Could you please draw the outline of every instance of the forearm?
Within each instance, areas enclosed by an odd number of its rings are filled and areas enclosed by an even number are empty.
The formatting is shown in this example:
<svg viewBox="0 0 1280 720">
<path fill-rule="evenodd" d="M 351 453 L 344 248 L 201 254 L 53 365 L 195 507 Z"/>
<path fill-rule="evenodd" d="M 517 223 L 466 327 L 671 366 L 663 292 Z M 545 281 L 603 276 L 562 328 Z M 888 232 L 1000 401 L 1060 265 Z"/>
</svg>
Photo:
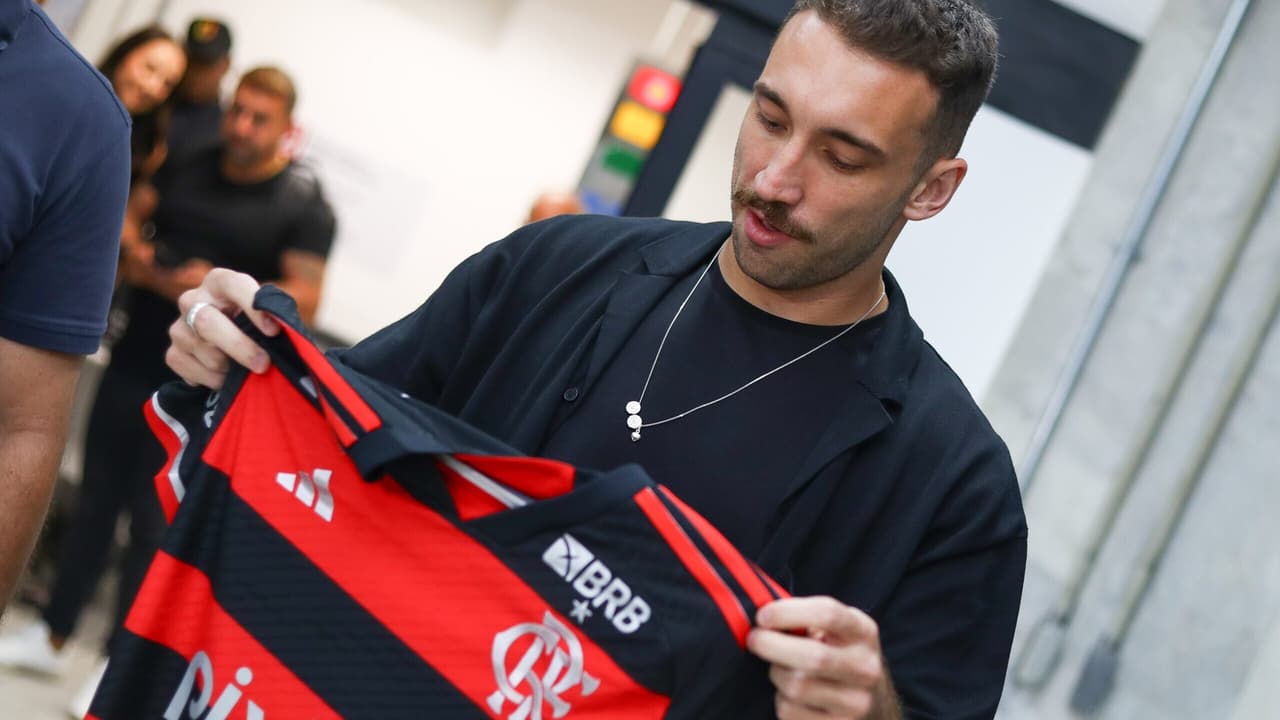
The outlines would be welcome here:
<svg viewBox="0 0 1280 720">
<path fill-rule="evenodd" d="M 0 602 L 0 610 L 8 601 L 28 559 L 48 509 L 65 437 L 65 430 L 0 429 Z"/>
<path fill-rule="evenodd" d="M 301 279 L 283 279 L 272 282 L 279 288 L 290 295 L 296 302 L 299 314 L 305 325 L 313 326 L 318 308 L 321 294 L 321 286 L 313 281 Z"/>
</svg>

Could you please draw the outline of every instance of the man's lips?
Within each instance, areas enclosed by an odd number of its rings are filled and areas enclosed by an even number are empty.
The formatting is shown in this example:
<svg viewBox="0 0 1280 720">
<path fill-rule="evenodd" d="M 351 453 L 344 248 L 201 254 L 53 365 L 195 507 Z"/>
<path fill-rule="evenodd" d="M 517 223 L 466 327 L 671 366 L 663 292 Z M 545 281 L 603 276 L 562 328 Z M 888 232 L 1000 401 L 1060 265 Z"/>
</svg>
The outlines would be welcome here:
<svg viewBox="0 0 1280 720">
<path fill-rule="evenodd" d="M 753 208 L 747 207 L 744 217 L 744 227 L 745 233 L 751 242 L 762 247 L 775 247 L 788 242 L 793 242 L 797 239 L 768 223 L 763 214 Z"/>
</svg>

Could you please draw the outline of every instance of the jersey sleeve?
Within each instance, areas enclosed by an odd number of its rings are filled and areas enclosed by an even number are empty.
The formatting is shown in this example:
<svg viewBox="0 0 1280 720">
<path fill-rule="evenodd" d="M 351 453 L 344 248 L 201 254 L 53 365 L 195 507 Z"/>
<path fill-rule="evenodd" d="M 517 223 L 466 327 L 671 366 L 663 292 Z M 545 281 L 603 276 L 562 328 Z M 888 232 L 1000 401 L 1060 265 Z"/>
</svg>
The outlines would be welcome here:
<svg viewBox="0 0 1280 720">
<path fill-rule="evenodd" d="M 81 168 L 64 167 L 65 177 L 52 179 L 29 236 L 22 239 L 0 272 L 0 336 L 27 345 L 59 352 L 82 354 L 94 353 L 106 326 L 106 319 L 116 271 L 119 242 L 128 190 L 130 163 L 127 124 L 119 123 L 96 155 Z"/>
</svg>

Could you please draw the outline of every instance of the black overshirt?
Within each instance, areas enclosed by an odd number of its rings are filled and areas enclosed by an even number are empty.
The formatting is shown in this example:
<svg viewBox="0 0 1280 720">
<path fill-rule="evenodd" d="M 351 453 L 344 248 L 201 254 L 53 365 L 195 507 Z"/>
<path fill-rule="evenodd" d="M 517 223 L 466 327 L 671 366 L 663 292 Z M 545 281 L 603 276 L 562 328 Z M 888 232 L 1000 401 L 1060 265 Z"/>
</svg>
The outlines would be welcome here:
<svg viewBox="0 0 1280 720">
<path fill-rule="evenodd" d="M 869 613 L 879 624 L 882 649 L 908 718 L 963 720 L 993 717 L 1001 694 L 1018 610 L 1026 556 L 1026 528 L 1018 487 L 1008 452 L 959 380 L 923 338 L 892 275 L 884 273 L 890 306 L 855 344 L 846 365 L 822 380 L 839 406 L 806 452 L 796 452 L 757 557 L 764 569 L 798 595 L 828 594 Z M 435 405 L 524 452 L 536 453 L 552 438 L 571 389 L 588 398 L 610 382 L 606 378 L 647 320 L 665 326 L 671 316 L 659 307 L 703 268 L 730 232 L 728 223 L 701 225 L 660 220 L 572 216 L 527 226 L 463 262 L 417 311 L 340 355 L 341 361 Z M 753 708 L 740 718 L 771 717 L 773 689 L 762 671 L 741 681 L 742 698 Z M 724 490 L 692 504 L 702 514 L 721 517 L 747 502 L 772 503 Z M 736 434 L 736 424 L 704 424 L 701 446 L 720 447 Z M 613 443 L 626 426 L 621 418 L 583 431 Z M 743 443 L 727 467 L 747 466 L 755 453 L 775 450 Z M 652 346 L 628 362 L 648 367 Z M 743 402 L 731 408 L 750 414 L 754 407 Z M 630 395 L 631 378 L 616 381 Z"/>
<path fill-rule="evenodd" d="M 672 422 L 642 430 L 641 440 L 633 443 L 624 410 L 625 402 L 638 398 L 658 345 L 682 300 L 690 299 L 670 331 L 644 399 L 642 415 L 647 422 L 669 417 L 726 394 L 757 377 L 792 360 L 839 334 L 845 328 L 802 324 L 781 319 L 751 305 L 731 290 L 714 263 L 694 294 L 688 295 L 698 275 L 680 281 L 640 324 L 588 392 L 566 392 L 563 412 L 539 454 L 587 467 L 609 469 L 635 462 L 706 516 L 747 557 L 756 557 L 764 545 L 789 480 L 838 410 L 843 398 L 831 391 L 830 379 L 848 367 L 860 341 L 871 341 L 879 322 L 874 318 L 812 354 L 720 402 Z"/>
</svg>

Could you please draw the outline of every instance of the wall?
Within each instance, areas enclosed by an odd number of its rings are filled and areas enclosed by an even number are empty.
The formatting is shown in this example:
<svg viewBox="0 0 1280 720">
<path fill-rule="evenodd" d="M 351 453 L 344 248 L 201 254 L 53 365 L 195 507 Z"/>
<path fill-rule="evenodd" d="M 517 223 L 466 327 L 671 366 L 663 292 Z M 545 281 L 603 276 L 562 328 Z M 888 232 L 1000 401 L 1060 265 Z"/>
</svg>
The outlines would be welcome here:
<svg viewBox="0 0 1280 720">
<path fill-rule="evenodd" d="M 357 339 L 415 308 L 460 260 L 518 226 L 535 196 L 544 189 L 574 187 L 633 59 L 647 50 L 672 3 L 617 0 L 371 0 L 355 3 L 333 0 L 171 0 L 163 4 L 162 23 L 179 32 L 195 14 L 208 13 L 225 19 L 235 31 L 234 72 L 262 63 L 277 63 L 294 75 L 301 94 L 296 116 L 311 140 L 310 151 L 340 212 L 340 229 L 318 321 L 320 327 L 343 338 Z M 118 0 L 97 0 L 85 15 L 82 49 L 92 57 L 111 39 L 102 29 L 117 23 L 121 31 L 146 21 L 162 6 L 150 0 L 121 5 Z"/>
<path fill-rule="evenodd" d="M 1066 632 L 1061 660 L 1043 688 L 1008 687 L 1001 716 L 1042 720 L 1077 717 L 1068 704 L 1094 645 L 1120 617 L 1127 588 L 1148 569 L 1153 579 L 1119 648 L 1115 690 L 1095 716 L 1115 720 L 1273 717 L 1280 617 L 1280 564 L 1274 551 L 1280 538 L 1273 519 L 1280 502 L 1275 434 L 1280 396 L 1280 334 L 1267 309 L 1280 283 L 1280 191 L 1275 174 L 1280 161 L 1280 88 L 1271 76 L 1280 64 L 1280 4 L 1255 0 L 1161 203 L 1137 263 L 1132 267 L 1041 468 L 1025 496 L 1031 535 L 1028 577 L 1015 653 L 1027 646 L 1035 627 L 1079 568 L 1088 567 L 1078 610 Z M 1228 0 L 1170 0 L 1150 30 L 1143 56 L 1101 144 L 1077 207 L 1053 253 L 987 397 L 986 410 L 1019 460 L 1139 201 L 1232 2 Z M 1219 433 L 1212 420 L 1255 326 L 1269 332 Z M 1190 488 L 1189 503 L 1176 520 L 1167 553 L 1152 567 L 1140 554 L 1156 537 L 1183 486 Z M 1119 492 L 1117 521 L 1090 565 L 1089 549 L 1109 495 Z M 1155 428 L 1149 453 L 1139 456 L 1147 427 Z M 1199 345 L 1191 342 L 1202 317 L 1207 330 Z M 1128 490 L 1126 467 L 1140 457 Z M 1221 295 L 1214 288 L 1218 276 L 1227 278 Z M 1202 467 L 1195 451 L 1207 445 Z"/>
</svg>

